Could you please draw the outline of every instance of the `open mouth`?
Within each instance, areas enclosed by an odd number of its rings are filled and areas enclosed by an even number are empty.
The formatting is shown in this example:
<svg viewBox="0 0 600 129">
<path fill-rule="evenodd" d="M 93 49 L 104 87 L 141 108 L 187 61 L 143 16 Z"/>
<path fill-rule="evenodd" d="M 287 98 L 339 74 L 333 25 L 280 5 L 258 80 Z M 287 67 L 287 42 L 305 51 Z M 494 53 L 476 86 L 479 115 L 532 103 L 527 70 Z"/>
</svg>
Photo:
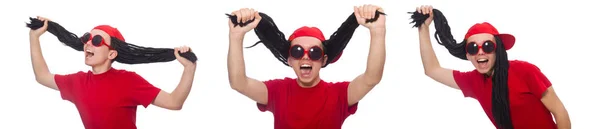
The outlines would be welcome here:
<svg viewBox="0 0 600 129">
<path fill-rule="evenodd" d="M 94 54 L 91 50 L 86 50 L 85 53 L 86 58 L 89 58 L 95 55 Z"/>
<path fill-rule="evenodd" d="M 312 69 L 312 65 L 306 64 L 304 64 L 300 66 L 300 70 L 302 78 L 303 77 L 310 77 L 310 76 Z"/>
<path fill-rule="evenodd" d="M 303 64 L 305 65 L 301 65 L 300 68 L 302 70 L 312 70 L 312 66 L 307 64 Z"/>
<path fill-rule="evenodd" d="M 479 59 L 478 58 L 477 63 L 486 63 L 490 60 L 486 59 Z"/>
</svg>

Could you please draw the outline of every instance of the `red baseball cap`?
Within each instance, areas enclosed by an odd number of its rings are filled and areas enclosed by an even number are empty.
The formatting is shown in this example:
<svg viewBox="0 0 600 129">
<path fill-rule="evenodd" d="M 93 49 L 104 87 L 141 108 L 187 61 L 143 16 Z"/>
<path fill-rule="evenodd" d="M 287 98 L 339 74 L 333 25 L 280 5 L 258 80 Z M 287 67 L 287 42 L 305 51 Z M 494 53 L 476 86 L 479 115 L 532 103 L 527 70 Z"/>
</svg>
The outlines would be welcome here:
<svg viewBox="0 0 600 129">
<path fill-rule="evenodd" d="M 109 36 L 114 37 L 120 40 L 125 41 L 124 37 L 122 35 L 118 29 L 108 25 L 100 25 L 95 27 L 92 29 L 96 29 L 101 30 L 107 33 Z"/>
<path fill-rule="evenodd" d="M 325 38 L 321 30 L 315 27 L 310 27 L 304 26 L 300 28 L 299 28 L 294 31 L 292 35 L 291 34 L 288 40 L 291 41 L 298 37 L 308 36 L 309 37 L 313 37 L 319 39 L 322 43 L 325 39 Z"/>
<path fill-rule="evenodd" d="M 289 38 L 288 41 L 292 42 L 291 41 L 298 37 L 304 37 L 304 36 L 317 38 L 318 39 L 322 42 L 326 40 L 321 30 L 315 27 L 310 27 L 304 26 L 295 30 Z M 331 63 L 333 63 L 337 61 L 341 56 L 343 52 L 339 52 L 341 53 L 330 62 Z"/>
<path fill-rule="evenodd" d="M 464 38 L 465 40 L 469 38 L 471 36 L 477 34 L 485 33 L 495 35 L 493 36 L 498 36 L 502 41 L 504 45 L 505 50 L 509 50 L 510 49 L 514 46 L 515 42 L 515 38 L 513 35 L 509 34 L 502 33 L 502 34 L 498 32 L 496 28 L 489 23 L 488 22 L 485 22 L 481 23 L 477 23 L 470 28 Z"/>
</svg>

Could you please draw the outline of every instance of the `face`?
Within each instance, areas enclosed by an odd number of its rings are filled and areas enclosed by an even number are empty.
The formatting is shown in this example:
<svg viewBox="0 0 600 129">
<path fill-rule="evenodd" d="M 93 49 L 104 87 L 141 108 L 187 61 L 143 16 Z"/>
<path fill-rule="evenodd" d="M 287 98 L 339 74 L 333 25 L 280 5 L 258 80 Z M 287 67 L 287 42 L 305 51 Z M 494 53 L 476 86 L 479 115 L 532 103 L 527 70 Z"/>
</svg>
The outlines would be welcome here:
<svg viewBox="0 0 600 129">
<path fill-rule="evenodd" d="M 477 71 L 483 74 L 486 74 L 491 75 L 493 66 L 495 63 L 496 51 L 495 53 L 496 47 L 496 45 L 494 36 L 490 34 L 477 34 L 473 35 L 467 39 L 467 44 L 466 48 L 467 52 L 467 58 L 475 67 Z"/>
<path fill-rule="evenodd" d="M 323 47 L 321 41 L 316 38 L 312 37 L 298 37 L 293 40 L 291 44 L 290 53 L 290 57 L 288 58 L 288 62 L 291 66 L 295 72 L 298 77 L 299 81 L 303 84 L 312 85 L 318 83 L 319 79 L 319 72 L 324 63 L 327 59 L 327 56 L 324 55 Z"/>
<path fill-rule="evenodd" d="M 112 50 L 112 47 L 110 47 L 110 36 L 106 33 L 105 32 L 100 30 L 94 29 L 87 34 L 83 35 L 80 40 L 85 43 L 84 46 L 85 60 L 85 64 L 92 67 L 101 65 L 106 64 L 110 64 L 112 59 L 114 59 L 117 55 L 117 54 L 116 50 Z"/>
</svg>

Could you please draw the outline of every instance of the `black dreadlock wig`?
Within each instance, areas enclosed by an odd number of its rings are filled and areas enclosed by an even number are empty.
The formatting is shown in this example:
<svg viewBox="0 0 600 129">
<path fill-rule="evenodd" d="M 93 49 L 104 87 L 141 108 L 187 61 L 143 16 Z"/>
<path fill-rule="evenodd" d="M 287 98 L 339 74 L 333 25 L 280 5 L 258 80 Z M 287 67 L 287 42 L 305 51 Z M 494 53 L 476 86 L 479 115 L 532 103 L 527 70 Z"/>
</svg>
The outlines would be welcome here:
<svg viewBox="0 0 600 129">
<path fill-rule="evenodd" d="M 493 86 L 492 93 L 492 109 L 493 117 L 497 127 L 503 129 L 514 129 L 510 113 L 510 105 L 508 93 L 508 72 L 509 64 L 506 50 L 502 41 L 498 36 L 494 36 L 496 41 L 497 46 L 496 51 L 496 61 L 493 67 L 494 71 L 492 77 Z M 435 36 L 434 36 L 439 44 L 445 46 L 452 55 L 463 60 L 467 60 L 466 54 L 466 39 L 459 43 L 458 44 L 451 34 L 451 30 L 445 17 L 442 12 L 437 9 L 433 9 L 433 21 L 435 25 Z M 429 16 L 429 14 L 425 15 L 416 11 L 408 13 L 413 15 L 410 17 L 414 20 L 409 23 L 415 23 L 414 27 L 420 27 L 425 21 Z"/>
<path fill-rule="evenodd" d="M 262 19 L 254 30 L 256 34 L 260 40 L 251 46 L 245 48 L 250 48 L 262 43 L 269 49 L 278 60 L 287 66 L 290 66 L 287 61 L 289 55 L 289 51 L 291 42 L 287 40 L 286 36 L 279 30 L 273 19 L 269 16 L 263 13 L 259 13 Z M 338 58 L 352 37 L 354 32 L 359 25 L 354 14 L 351 14 L 333 34 L 327 40 L 323 41 L 324 50 L 325 54 L 329 57 L 325 63 L 326 64 L 321 67 L 325 67 L 337 58 Z M 254 21 L 254 19 L 244 23 L 237 23 L 237 17 L 232 15 L 226 14 L 230 19 L 235 26 L 244 26 Z M 378 11 L 373 19 L 367 19 L 366 23 L 367 22 L 373 22 L 377 20 L 380 14 L 385 15 L 386 14 Z"/>
<path fill-rule="evenodd" d="M 111 46 L 119 53 L 114 61 L 126 64 L 137 64 L 148 63 L 167 62 L 175 60 L 174 49 L 170 48 L 160 48 L 144 47 L 125 42 L 114 37 L 111 37 Z M 52 21 L 48 21 L 47 31 L 56 36 L 60 42 L 78 51 L 83 51 L 84 44 L 76 34 L 72 33 L 57 23 Z M 30 18 L 31 22 L 25 25 L 33 30 L 41 28 L 44 24 L 44 22 L 38 19 L 34 18 Z M 180 53 L 181 56 L 193 62 L 197 62 L 197 56 L 192 52 L 190 51 L 185 53 Z"/>
</svg>

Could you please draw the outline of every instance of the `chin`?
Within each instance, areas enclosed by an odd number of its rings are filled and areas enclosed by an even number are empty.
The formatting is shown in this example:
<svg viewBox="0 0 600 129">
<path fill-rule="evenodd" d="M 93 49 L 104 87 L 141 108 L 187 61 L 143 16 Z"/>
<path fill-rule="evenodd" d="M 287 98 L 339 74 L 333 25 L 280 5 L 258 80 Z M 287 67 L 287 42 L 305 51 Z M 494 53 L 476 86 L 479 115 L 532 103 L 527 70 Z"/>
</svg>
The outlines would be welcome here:
<svg viewBox="0 0 600 129">
<path fill-rule="evenodd" d="M 477 69 L 477 71 L 481 74 L 486 74 L 490 72 L 492 70 L 490 69 Z"/>
</svg>

